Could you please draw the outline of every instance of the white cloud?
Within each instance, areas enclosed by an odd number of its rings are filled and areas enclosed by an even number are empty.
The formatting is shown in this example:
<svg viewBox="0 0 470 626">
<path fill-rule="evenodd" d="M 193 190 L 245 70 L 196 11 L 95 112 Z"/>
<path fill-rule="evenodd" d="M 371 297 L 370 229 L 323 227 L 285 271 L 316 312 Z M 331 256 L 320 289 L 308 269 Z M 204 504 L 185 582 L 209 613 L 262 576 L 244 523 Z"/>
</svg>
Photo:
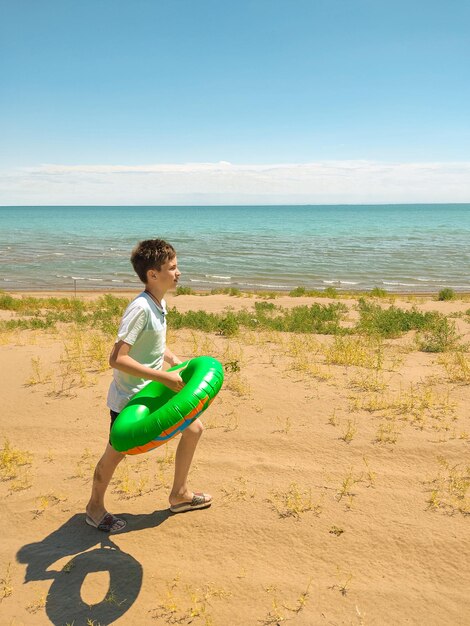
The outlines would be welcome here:
<svg viewBox="0 0 470 626">
<path fill-rule="evenodd" d="M 71 165 L 49 164 L 0 172 L 0 205 L 78 204 L 108 204 L 193 204 L 372 203 L 429 202 L 470 202 L 470 162 L 438 163 L 386 163 L 358 160 L 354 161 L 329 161 L 300 164 L 232 164 L 228 162 L 142 165 Z"/>
</svg>

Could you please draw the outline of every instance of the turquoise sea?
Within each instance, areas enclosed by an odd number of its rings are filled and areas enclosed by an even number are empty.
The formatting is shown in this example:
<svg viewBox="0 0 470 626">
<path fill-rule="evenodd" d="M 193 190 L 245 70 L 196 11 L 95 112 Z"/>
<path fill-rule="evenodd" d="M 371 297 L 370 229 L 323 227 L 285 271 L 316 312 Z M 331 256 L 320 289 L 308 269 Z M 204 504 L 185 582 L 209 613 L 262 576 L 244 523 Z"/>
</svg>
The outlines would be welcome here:
<svg viewBox="0 0 470 626">
<path fill-rule="evenodd" d="M 431 205 L 239 206 L 148 207 L 102 206 L 0 207 L 0 288 L 7 290 L 47 289 L 68 290 L 75 288 L 107 290 L 138 287 L 139 282 L 129 263 L 130 252 L 137 240 L 162 236 L 176 246 L 182 275 L 181 284 L 197 288 L 233 287 L 264 290 L 289 290 L 297 286 L 320 289 L 333 285 L 343 289 L 368 289 L 377 286 L 392 292 L 434 292 L 444 287 L 451 287 L 457 291 L 470 291 L 470 204 Z"/>
</svg>

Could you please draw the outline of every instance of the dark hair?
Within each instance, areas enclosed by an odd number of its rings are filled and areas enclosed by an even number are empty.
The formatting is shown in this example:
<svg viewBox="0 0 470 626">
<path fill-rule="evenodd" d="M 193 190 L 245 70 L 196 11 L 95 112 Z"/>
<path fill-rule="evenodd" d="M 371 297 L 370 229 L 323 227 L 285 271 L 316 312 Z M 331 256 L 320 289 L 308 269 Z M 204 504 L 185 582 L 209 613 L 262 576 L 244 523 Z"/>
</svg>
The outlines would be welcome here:
<svg viewBox="0 0 470 626">
<path fill-rule="evenodd" d="M 172 245 L 161 239 L 152 239 L 139 242 L 133 250 L 130 259 L 135 272 L 143 283 L 147 284 L 147 274 L 148 270 L 153 269 L 160 271 L 163 264 L 172 259 L 176 256 L 176 252 Z"/>
</svg>

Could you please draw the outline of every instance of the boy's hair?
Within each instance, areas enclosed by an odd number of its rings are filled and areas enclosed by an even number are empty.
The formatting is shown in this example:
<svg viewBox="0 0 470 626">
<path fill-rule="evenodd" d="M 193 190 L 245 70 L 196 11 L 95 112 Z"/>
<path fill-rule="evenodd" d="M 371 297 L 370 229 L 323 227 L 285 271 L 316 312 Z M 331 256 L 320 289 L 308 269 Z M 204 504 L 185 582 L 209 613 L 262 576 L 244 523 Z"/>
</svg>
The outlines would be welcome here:
<svg viewBox="0 0 470 626">
<path fill-rule="evenodd" d="M 148 270 L 153 269 L 160 271 L 163 264 L 172 259 L 176 256 L 176 252 L 172 245 L 161 239 L 151 239 L 139 242 L 133 250 L 130 258 L 133 268 L 140 279 L 145 285 L 147 282 L 147 274 Z"/>
</svg>

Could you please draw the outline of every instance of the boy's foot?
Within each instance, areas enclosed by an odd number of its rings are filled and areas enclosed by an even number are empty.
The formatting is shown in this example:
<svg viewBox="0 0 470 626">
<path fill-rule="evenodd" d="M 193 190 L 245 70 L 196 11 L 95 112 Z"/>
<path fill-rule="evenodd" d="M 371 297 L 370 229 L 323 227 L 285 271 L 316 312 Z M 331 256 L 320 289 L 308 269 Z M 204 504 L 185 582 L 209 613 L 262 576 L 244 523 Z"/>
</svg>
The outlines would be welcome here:
<svg viewBox="0 0 470 626">
<path fill-rule="evenodd" d="M 86 513 L 85 519 L 86 523 L 91 526 L 105 532 L 111 533 L 115 533 L 120 531 L 124 529 L 126 525 L 126 521 L 120 518 L 118 518 L 110 513 L 106 512 L 99 522 L 96 521 L 87 514 Z"/>
<path fill-rule="evenodd" d="M 212 495 L 206 494 L 199 492 L 194 492 L 190 500 L 184 500 L 178 503 L 172 504 L 170 501 L 170 511 L 173 513 L 181 513 L 186 512 L 192 510 L 202 509 L 211 506 L 212 502 Z"/>
</svg>

